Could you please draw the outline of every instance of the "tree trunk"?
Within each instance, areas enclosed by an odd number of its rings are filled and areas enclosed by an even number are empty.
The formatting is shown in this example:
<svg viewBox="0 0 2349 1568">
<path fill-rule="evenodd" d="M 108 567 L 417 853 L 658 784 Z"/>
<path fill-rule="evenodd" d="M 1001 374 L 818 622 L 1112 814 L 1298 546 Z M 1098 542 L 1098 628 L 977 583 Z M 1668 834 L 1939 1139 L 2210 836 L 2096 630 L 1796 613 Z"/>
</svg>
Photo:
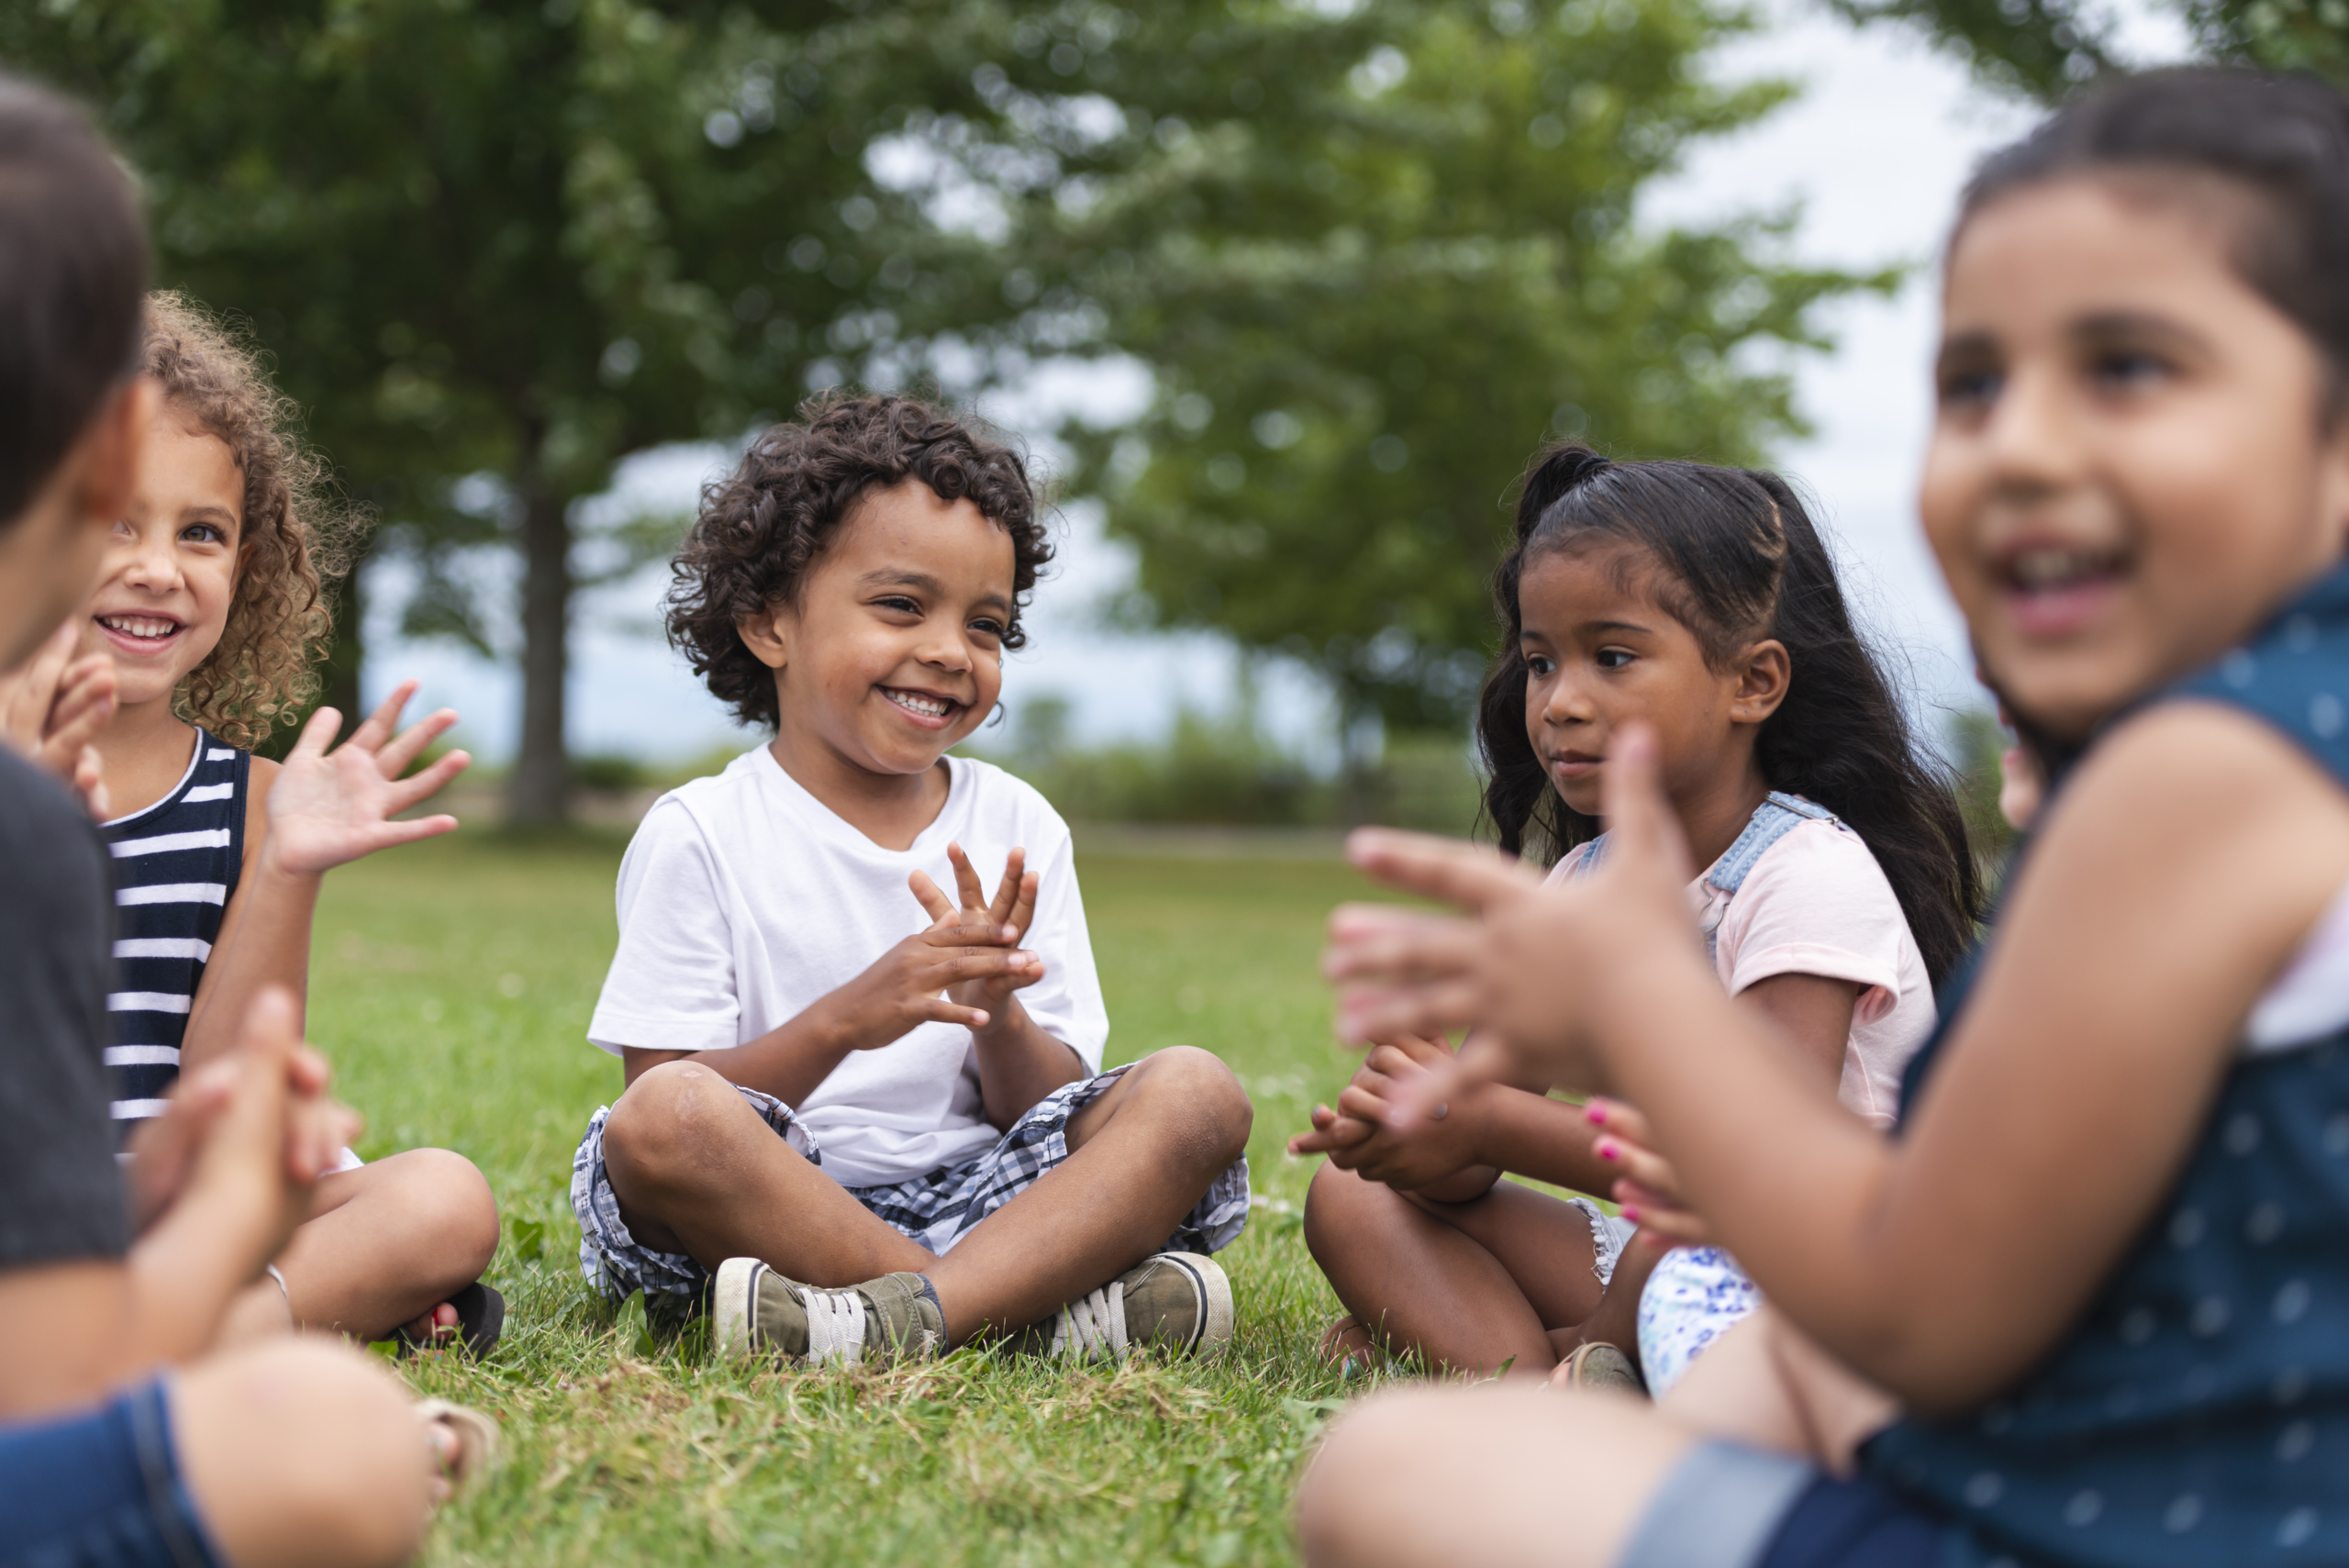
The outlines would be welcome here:
<svg viewBox="0 0 2349 1568">
<path fill-rule="evenodd" d="M 570 773 L 565 748 L 565 692 L 568 608 L 573 586 L 568 565 L 569 531 L 566 498 L 551 494 L 542 479 L 533 475 L 525 485 L 523 531 L 525 567 L 522 600 L 524 689 L 520 744 L 508 795 L 509 822 L 519 828 L 545 827 L 564 821 L 568 816 Z"/>
</svg>

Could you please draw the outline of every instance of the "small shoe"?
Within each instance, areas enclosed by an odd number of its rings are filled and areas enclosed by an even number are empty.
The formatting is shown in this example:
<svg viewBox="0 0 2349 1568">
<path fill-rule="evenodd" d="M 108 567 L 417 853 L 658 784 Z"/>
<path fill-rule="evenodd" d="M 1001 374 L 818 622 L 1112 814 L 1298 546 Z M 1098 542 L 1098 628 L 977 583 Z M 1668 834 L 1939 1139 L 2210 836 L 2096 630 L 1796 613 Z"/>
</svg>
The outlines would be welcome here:
<svg viewBox="0 0 2349 1568">
<path fill-rule="evenodd" d="M 811 1365 L 857 1366 L 868 1359 L 877 1362 L 941 1354 L 947 1341 L 942 1309 L 930 1282 L 919 1273 L 897 1272 L 844 1289 L 822 1289 L 787 1279 L 753 1257 L 724 1261 L 716 1276 L 712 1307 L 716 1344 L 720 1353 L 734 1358 L 773 1353 Z"/>
<path fill-rule="evenodd" d="M 1234 1313 L 1230 1281 L 1223 1269 L 1207 1257 L 1186 1252 L 1158 1252 L 1110 1283 L 1021 1331 L 1010 1341 L 1013 1351 L 1083 1361 L 1123 1361 L 1133 1346 L 1156 1345 L 1182 1354 L 1208 1355 L 1232 1338 Z"/>
<path fill-rule="evenodd" d="M 1321 1334 L 1316 1351 L 1321 1362 L 1335 1368 L 1341 1377 L 1351 1379 L 1374 1372 L 1384 1349 L 1359 1318 L 1349 1314 L 1333 1320 Z"/>
<path fill-rule="evenodd" d="M 1647 1391 L 1643 1379 L 1628 1355 L 1618 1347 L 1605 1342 L 1590 1342 L 1578 1347 L 1562 1362 L 1550 1380 L 1553 1387 L 1568 1390 L 1601 1390 L 1646 1398 Z"/>
<path fill-rule="evenodd" d="M 436 1451 L 451 1497 L 466 1492 L 495 1468 L 499 1459 L 500 1429 L 495 1419 L 479 1410 L 438 1397 L 417 1401 L 410 1407 L 417 1419 L 429 1429 L 437 1429 L 440 1435 L 435 1438 Z"/>
<path fill-rule="evenodd" d="M 478 1281 L 451 1295 L 446 1304 L 455 1308 L 458 1318 L 452 1342 L 436 1335 L 420 1340 L 403 1326 L 392 1335 L 402 1358 L 428 1350 L 446 1350 L 461 1344 L 476 1362 L 485 1360 L 501 1339 L 507 1307 L 500 1292 Z"/>
</svg>

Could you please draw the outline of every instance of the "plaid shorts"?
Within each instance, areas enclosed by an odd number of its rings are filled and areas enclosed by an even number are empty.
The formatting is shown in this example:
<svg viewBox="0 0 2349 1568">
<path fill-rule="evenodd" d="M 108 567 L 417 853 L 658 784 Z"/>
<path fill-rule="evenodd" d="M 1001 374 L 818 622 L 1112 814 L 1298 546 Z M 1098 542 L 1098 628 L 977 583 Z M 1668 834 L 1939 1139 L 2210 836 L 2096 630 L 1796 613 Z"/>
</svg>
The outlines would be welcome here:
<svg viewBox="0 0 2349 1568">
<path fill-rule="evenodd" d="M 942 1254 L 1002 1206 L 1070 1155 L 1065 1129 L 1071 1117 L 1099 1095 L 1126 1070 L 1121 1067 L 1056 1088 L 1019 1118 L 992 1149 L 973 1160 L 896 1184 L 843 1189 L 878 1218 L 936 1254 Z M 693 1310 L 710 1274 L 691 1256 L 658 1251 L 635 1240 L 622 1219 L 602 1152 L 608 1106 L 596 1110 L 574 1155 L 571 1200 L 582 1231 L 581 1265 L 585 1279 L 617 1302 L 641 1289 L 649 1310 L 664 1315 Z M 1220 1173 L 1165 1244 L 1165 1249 L 1205 1253 L 1221 1250 L 1241 1234 L 1251 1212 L 1245 1156 Z M 762 1092 L 735 1085 L 778 1136 L 810 1162 L 821 1166 L 821 1151 L 787 1105 Z"/>
</svg>

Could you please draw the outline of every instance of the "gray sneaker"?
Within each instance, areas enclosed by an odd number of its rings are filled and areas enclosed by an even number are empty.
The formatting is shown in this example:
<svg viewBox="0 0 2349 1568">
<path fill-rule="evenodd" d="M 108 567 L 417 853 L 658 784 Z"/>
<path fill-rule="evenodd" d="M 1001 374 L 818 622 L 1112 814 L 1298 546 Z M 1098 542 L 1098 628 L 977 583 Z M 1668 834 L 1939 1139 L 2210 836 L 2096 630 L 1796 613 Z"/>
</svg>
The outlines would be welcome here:
<svg viewBox="0 0 2349 1568">
<path fill-rule="evenodd" d="M 925 1276 L 912 1273 L 894 1273 L 846 1289 L 822 1289 L 787 1279 L 753 1257 L 724 1261 L 716 1275 L 712 1313 L 718 1353 L 734 1358 L 771 1353 L 807 1364 L 855 1366 L 867 1359 L 877 1362 L 941 1354 L 946 1340 L 941 1307 Z"/>
<path fill-rule="evenodd" d="M 1014 1351 L 1079 1360 L 1122 1361 L 1134 1346 L 1154 1345 L 1180 1353 L 1207 1356 L 1232 1338 L 1234 1315 L 1230 1280 L 1223 1270 L 1208 1257 L 1186 1252 L 1162 1252 L 1152 1256 L 1114 1281 L 1015 1335 L 1010 1342 Z"/>
</svg>

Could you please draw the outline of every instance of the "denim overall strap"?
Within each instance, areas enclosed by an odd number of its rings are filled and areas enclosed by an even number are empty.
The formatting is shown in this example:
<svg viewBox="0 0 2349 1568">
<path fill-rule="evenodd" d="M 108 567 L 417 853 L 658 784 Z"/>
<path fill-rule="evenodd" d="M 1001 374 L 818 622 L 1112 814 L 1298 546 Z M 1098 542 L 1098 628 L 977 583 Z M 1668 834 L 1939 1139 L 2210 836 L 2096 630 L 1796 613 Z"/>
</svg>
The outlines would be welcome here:
<svg viewBox="0 0 2349 1568">
<path fill-rule="evenodd" d="M 1793 795 L 1773 791 L 1756 809 L 1738 839 L 1707 872 L 1704 882 L 1729 897 L 1734 897 L 1759 860 L 1788 832 L 1808 819 L 1836 823 L 1836 816 L 1820 806 Z M 1571 874 L 1578 878 L 1594 873 L 1606 849 L 1609 835 L 1603 833 L 1591 841 Z M 1703 926 L 1709 958 L 1716 951 L 1719 911 Z"/>
</svg>

